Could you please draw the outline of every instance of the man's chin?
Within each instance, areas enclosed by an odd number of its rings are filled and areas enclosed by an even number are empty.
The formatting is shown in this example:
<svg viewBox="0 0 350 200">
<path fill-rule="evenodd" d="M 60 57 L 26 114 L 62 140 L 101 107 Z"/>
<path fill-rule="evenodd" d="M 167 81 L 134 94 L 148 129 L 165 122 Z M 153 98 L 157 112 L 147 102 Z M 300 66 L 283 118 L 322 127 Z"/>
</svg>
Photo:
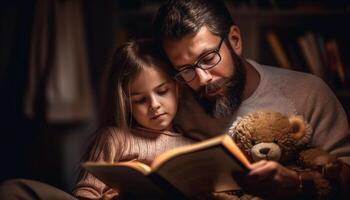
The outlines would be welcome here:
<svg viewBox="0 0 350 200">
<path fill-rule="evenodd" d="M 206 113 L 215 118 L 221 118 L 226 116 L 229 115 L 227 107 L 226 105 L 222 105 L 223 99 L 225 99 L 225 97 L 218 95 L 216 96 L 201 96 L 203 97 L 199 98 L 199 102 L 206 112 Z M 225 108 L 225 109 L 222 108 L 226 107 Z"/>
<path fill-rule="evenodd" d="M 239 99 L 239 95 L 235 96 L 233 96 L 229 94 L 227 89 L 223 88 L 219 90 L 221 91 L 210 93 L 203 92 L 202 94 L 197 96 L 197 98 L 199 102 L 206 112 L 210 115 L 215 118 L 222 118 L 230 116 L 237 110 L 240 103 Z"/>
<path fill-rule="evenodd" d="M 231 99 L 231 98 L 226 96 L 222 96 L 222 97 L 217 98 L 214 105 L 213 106 L 211 113 L 214 118 L 223 118 L 228 117 L 234 114 L 234 113 L 237 109 L 240 103 L 236 100 Z"/>
</svg>

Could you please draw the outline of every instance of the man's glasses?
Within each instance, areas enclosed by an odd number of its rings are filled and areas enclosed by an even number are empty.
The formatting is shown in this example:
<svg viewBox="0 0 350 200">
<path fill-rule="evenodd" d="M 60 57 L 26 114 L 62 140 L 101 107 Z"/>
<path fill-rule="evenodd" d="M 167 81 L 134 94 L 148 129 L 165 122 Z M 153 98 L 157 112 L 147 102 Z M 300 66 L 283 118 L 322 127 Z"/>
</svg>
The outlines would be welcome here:
<svg viewBox="0 0 350 200">
<path fill-rule="evenodd" d="M 196 75 L 195 68 L 199 68 L 203 70 L 207 70 L 212 68 L 216 66 L 221 60 L 221 56 L 219 52 L 224 39 L 222 36 L 219 44 L 217 48 L 213 50 L 206 53 L 199 58 L 195 64 L 191 65 L 184 66 L 174 77 L 177 81 L 184 82 L 188 83 L 195 79 Z"/>
</svg>

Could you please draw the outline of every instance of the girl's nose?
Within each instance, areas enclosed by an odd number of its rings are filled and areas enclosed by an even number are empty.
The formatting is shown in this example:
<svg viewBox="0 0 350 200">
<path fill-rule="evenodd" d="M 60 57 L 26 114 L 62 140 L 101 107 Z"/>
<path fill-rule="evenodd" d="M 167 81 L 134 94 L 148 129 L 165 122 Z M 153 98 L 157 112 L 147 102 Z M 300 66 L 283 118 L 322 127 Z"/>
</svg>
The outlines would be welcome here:
<svg viewBox="0 0 350 200">
<path fill-rule="evenodd" d="M 157 111 L 155 110 L 159 109 L 161 104 L 160 105 L 159 101 L 155 96 L 151 96 L 150 101 L 151 99 L 150 106 L 150 110 L 153 111 Z"/>
</svg>

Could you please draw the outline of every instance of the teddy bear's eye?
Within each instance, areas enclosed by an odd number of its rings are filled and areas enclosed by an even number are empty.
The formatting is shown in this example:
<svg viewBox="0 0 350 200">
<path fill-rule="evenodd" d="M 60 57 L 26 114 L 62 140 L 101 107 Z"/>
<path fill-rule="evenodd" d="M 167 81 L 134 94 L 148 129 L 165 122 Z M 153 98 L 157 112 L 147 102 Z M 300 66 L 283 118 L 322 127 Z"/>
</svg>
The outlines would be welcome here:
<svg viewBox="0 0 350 200">
<path fill-rule="evenodd" d="M 257 143 L 253 140 L 252 142 L 251 140 L 251 144 L 254 145 Z"/>
<path fill-rule="evenodd" d="M 278 140 L 277 139 L 273 139 L 275 140 L 272 142 L 277 144 L 278 142 Z"/>
</svg>

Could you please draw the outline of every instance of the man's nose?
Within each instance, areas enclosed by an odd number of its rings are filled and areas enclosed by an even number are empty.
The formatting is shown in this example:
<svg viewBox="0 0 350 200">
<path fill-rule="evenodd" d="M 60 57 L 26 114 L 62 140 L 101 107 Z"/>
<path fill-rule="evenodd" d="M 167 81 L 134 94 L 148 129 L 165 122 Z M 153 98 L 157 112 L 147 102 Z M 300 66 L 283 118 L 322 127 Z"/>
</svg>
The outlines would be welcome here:
<svg viewBox="0 0 350 200">
<path fill-rule="evenodd" d="M 200 86 L 207 85 L 208 83 L 212 81 L 212 77 L 211 73 L 207 70 L 206 70 L 199 68 L 195 68 L 196 75 L 198 79 L 198 81 L 200 85 Z"/>
</svg>

